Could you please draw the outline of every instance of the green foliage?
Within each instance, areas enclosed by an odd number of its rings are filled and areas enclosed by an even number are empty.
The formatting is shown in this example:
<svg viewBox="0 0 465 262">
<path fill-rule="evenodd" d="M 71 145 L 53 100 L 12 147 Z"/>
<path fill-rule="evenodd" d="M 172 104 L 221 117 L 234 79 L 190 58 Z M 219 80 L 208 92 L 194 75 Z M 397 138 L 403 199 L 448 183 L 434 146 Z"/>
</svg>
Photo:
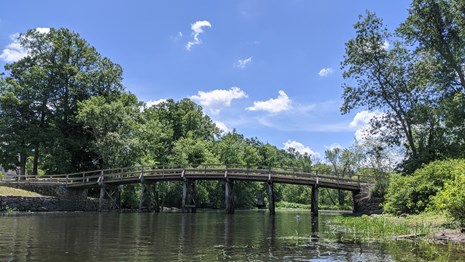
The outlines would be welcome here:
<svg viewBox="0 0 465 262">
<path fill-rule="evenodd" d="M 394 34 L 388 31 L 382 20 L 373 13 L 368 12 L 354 25 L 357 36 L 346 43 L 346 54 L 342 63 L 344 78 L 348 80 L 344 85 L 342 112 L 347 113 L 359 108 L 383 112 L 371 121 L 370 134 L 379 136 L 379 140 L 390 146 L 404 146 L 407 155 L 401 165 L 403 173 L 411 173 L 426 163 L 436 160 L 450 158 L 464 158 L 465 147 L 463 141 L 465 134 L 465 73 L 462 66 L 465 62 L 465 24 L 463 18 L 464 3 L 458 0 L 414 0 L 409 9 L 409 15 Z M 389 48 L 384 47 L 385 42 L 390 44 Z"/>
<path fill-rule="evenodd" d="M 109 102 L 103 97 L 99 96 L 95 96 L 85 101 L 79 103 L 79 112 L 77 116 L 78 121 L 83 125 L 93 138 L 90 149 L 98 155 L 101 168 L 110 168 L 132 166 L 139 158 L 141 147 L 138 134 L 140 131 L 140 104 L 135 96 L 131 94 L 122 94 L 117 100 Z"/>
<path fill-rule="evenodd" d="M 431 197 L 435 196 L 437 193 L 443 190 L 445 184 L 454 180 L 464 172 L 465 168 L 465 160 L 445 160 L 443 161 L 436 161 L 424 166 L 413 173 L 412 175 L 404 176 L 397 174 L 393 174 L 390 179 L 390 183 L 386 196 L 386 201 L 384 207 L 384 211 L 398 215 L 404 213 L 418 213 L 424 211 L 427 207 L 433 203 Z"/>
<path fill-rule="evenodd" d="M 445 211 L 454 219 L 459 222 L 461 227 L 465 229 L 465 170 L 462 168 L 462 173 L 456 176 L 454 180 L 447 182 L 444 187 L 437 195 L 432 197 L 432 200 L 434 204 L 433 208 L 439 211 Z M 462 165 L 463 168 L 465 165 Z"/>
<path fill-rule="evenodd" d="M 9 152 L 0 160 L 4 166 L 20 166 L 24 176 L 27 157 L 33 156 L 32 174 L 37 176 L 39 165 L 48 173 L 63 173 L 76 171 L 89 168 L 93 156 L 89 151 L 89 143 L 91 139 L 76 119 L 79 102 L 94 96 L 102 96 L 109 100 L 120 93 L 123 89 L 122 82 L 122 68 L 108 59 L 103 57 L 91 46 L 77 34 L 63 28 L 57 29 L 52 29 L 47 33 L 42 33 L 34 29 L 28 30 L 25 34 L 21 34 L 18 39 L 22 47 L 28 50 L 28 55 L 17 62 L 5 65 L 6 76 L 0 85 L 0 135 L 0 151 Z M 15 156 L 20 155 L 19 162 Z"/>
<path fill-rule="evenodd" d="M 291 209 L 310 209 L 311 207 L 311 205 L 309 204 L 304 204 L 293 202 L 281 201 L 276 204 L 277 209 L 278 208 Z"/>
<path fill-rule="evenodd" d="M 127 185 L 122 188 L 121 197 L 121 205 L 123 208 L 134 209 L 138 207 L 139 203 L 138 195 L 137 193 L 140 189 L 140 185 L 136 184 L 132 185 Z"/>
<path fill-rule="evenodd" d="M 334 216 L 329 223 L 333 230 L 335 236 L 341 235 L 341 231 L 344 233 L 343 237 L 355 240 L 362 240 L 375 239 L 379 240 L 388 239 L 392 239 L 392 237 L 404 235 L 413 235 L 416 237 L 428 237 L 433 230 L 431 223 L 426 222 L 422 219 L 419 219 L 414 222 L 406 221 L 395 221 L 400 220 L 389 216 L 372 217 L 365 215 L 358 217 L 350 217 Z"/>
</svg>

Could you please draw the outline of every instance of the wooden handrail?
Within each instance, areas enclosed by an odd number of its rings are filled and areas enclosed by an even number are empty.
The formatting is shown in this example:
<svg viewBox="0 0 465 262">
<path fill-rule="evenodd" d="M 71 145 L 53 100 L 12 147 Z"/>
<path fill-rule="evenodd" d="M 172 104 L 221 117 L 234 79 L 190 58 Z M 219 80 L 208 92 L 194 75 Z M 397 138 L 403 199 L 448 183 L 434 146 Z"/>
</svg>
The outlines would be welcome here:
<svg viewBox="0 0 465 262">
<path fill-rule="evenodd" d="M 18 181 L 25 177 L 29 181 L 37 180 L 42 182 L 43 181 L 59 182 L 67 185 L 79 183 L 86 184 L 101 184 L 105 181 L 117 182 L 125 180 L 126 181 L 133 179 L 142 180 L 146 177 L 152 179 L 157 176 L 161 176 L 170 175 L 170 179 L 174 176 L 179 176 L 180 178 L 192 176 L 202 176 L 206 178 L 214 176 L 233 177 L 244 177 L 249 179 L 255 177 L 267 178 L 269 180 L 287 177 L 300 181 L 303 179 L 314 179 L 317 183 L 334 181 L 335 184 L 343 183 L 347 185 L 355 185 L 360 186 L 369 182 L 361 179 L 360 175 L 353 175 L 350 177 L 340 177 L 328 174 L 318 174 L 317 170 L 305 171 L 302 169 L 277 167 L 279 168 L 265 167 L 261 167 L 252 168 L 248 165 L 205 164 L 195 167 L 188 167 L 180 165 L 162 166 L 138 166 L 119 168 L 113 168 L 64 174 L 35 177 L 17 175 Z"/>
</svg>

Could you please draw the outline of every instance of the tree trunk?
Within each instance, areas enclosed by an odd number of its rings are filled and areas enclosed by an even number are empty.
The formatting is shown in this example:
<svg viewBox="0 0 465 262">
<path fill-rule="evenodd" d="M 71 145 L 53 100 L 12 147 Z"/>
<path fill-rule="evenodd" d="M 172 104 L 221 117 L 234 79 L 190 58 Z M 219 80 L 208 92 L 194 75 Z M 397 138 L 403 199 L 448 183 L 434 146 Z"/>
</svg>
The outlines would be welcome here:
<svg viewBox="0 0 465 262">
<path fill-rule="evenodd" d="M 342 191 L 343 190 L 338 189 L 338 202 L 340 206 L 343 206 L 344 202 L 344 195 Z"/>
<path fill-rule="evenodd" d="M 25 154 L 21 153 L 20 154 L 20 176 L 24 178 L 24 177 L 26 174 L 26 161 L 27 159 Z"/>
<path fill-rule="evenodd" d="M 39 146 L 37 145 L 34 150 L 33 168 L 32 174 L 33 176 L 37 176 L 38 174 L 38 167 L 39 151 Z"/>
</svg>

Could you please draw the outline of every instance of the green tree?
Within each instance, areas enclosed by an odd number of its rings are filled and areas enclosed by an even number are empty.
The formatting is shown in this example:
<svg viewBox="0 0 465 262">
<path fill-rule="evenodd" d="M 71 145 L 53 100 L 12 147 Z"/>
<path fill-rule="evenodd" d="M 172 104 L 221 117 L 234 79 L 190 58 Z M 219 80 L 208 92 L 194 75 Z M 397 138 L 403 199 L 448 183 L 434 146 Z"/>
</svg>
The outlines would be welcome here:
<svg viewBox="0 0 465 262">
<path fill-rule="evenodd" d="M 465 20 L 464 16 L 465 8 L 465 3 L 460 0 L 413 0 L 409 10 L 409 15 L 406 20 L 397 31 L 411 44 L 416 46 L 416 51 L 431 54 L 432 59 L 430 61 L 435 69 L 434 74 L 431 79 L 443 89 L 447 93 L 461 91 L 465 91 L 465 74 L 463 65 L 465 64 Z"/>
<path fill-rule="evenodd" d="M 342 113 L 347 113 L 357 108 L 363 107 L 372 110 L 377 110 L 383 113 L 371 120 L 371 134 L 380 136 L 383 142 L 390 146 L 404 144 L 408 158 L 406 170 L 411 171 L 419 166 L 436 158 L 439 146 L 442 138 L 440 116 L 436 109 L 434 88 L 425 81 L 425 77 L 431 70 L 424 63 L 426 58 L 408 49 L 403 42 L 393 39 L 391 34 L 383 24 L 382 20 L 372 13 L 368 12 L 365 17 L 360 16 L 360 21 L 354 25 L 357 36 L 346 43 L 346 54 L 342 63 L 343 75 L 346 80 L 343 97 L 344 102 L 341 108 Z M 386 48 L 385 43 L 391 44 L 392 48 Z"/>
<path fill-rule="evenodd" d="M 0 133 L 0 164 L 7 168 L 14 168 L 17 166 L 21 166 L 21 175 L 25 175 L 27 157 L 31 155 L 32 149 L 28 136 L 31 132 L 31 127 L 34 120 L 34 114 L 29 108 L 29 98 L 25 97 L 19 98 L 13 94 L 22 88 L 12 83 L 8 83 L 5 79 L 1 78 L 0 81 Z"/>
<path fill-rule="evenodd" d="M 123 93 L 119 99 L 108 103 L 103 96 L 95 96 L 85 101 L 79 103 L 79 110 L 77 119 L 92 136 L 91 150 L 97 154 L 102 168 L 128 167 L 134 165 L 140 158 L 141 154 L 141 143 L 139 139 L 140 127 L 141 126 L 140 109 L 141 104 L 134 95 Z"/>
<path fill-rule="evenodd" d="M 199 140 L 209 142 L 219 135 L 219 130 L 213 122 L 210 117 L 204 114 L 201 107 L 187 98 L 177 102 L 171 99 L 166 101 L 145 109 L 143 113 L 146 125 L 152 127 L 144 129 L 148 148 L 149 147 L 154 150 L 148 152 L 147 159 L 156 159 L 156 162 L 167 164 L 174 159 L 181 160 L 174 157 L 175 153 L 174 151 L 176 142 L 182 138 L 189 138 L 196 141 Z"/>
<path fill-rule="evenodd" d="M 443 189 L 436 195 L 431 198 L 434 204 L 434 209 L 441 211 L 446 211 L 453 219 L 458 221 L 463 230 L 465 229 L 465 173 L 457 176 L 452 180 L 446 183 Z"/>
<path fill-rule="evenodd" d="M 442 161 L 435 161 L 430 163 L 415 171 L 412 175 L 404 176 L 396 174 L 391 176 L 390 182 L 386 196 L 386 201 L 384 205 L 384 210 L 389 213 L 397 214 L 398 215 L 404 213 L 418 213 L 424 211 L 425 209 L 433 204 L 432 197 L 444 189 L 444 185 L 453 181 L 459 176 L 462 175 L 465 168 L 465 160 L 444 160 Z"/>
<path fill-rule="evenodd" d="M 338 147 L 334 147 L 325 151 L 325 157 L 328 161 L 331 167 L 331 173 L 338 177 L 350 177 L 354 174 L 357 169 L 357 166 L 359 162 L 359 154 L 353 148 L 352 150 L 346 149 L 342 149 Z M 344 200 L 347 194 L 341 190 L 338 190 L 338 202 L 340 206 L 344 205 Z"/>
<path fill-rule="evenodd" d="M 429 74 L 423 74 L 424 81 L 435 87 L 435 99 L 439 105 L 439 112 L 441 116 L 443 129 L 443 135 L 446 139 L 444 146 L 440 148 L 440 157 L 465 157 L 463 140 L 465 132 L 465 88 L 465 71 L 464 67 L 465 61 L 465 19 L 463 15 L 465 11 L 465 3 L 460 0 L 413 0 L 409 10 L 409 15 L 406 20 L 397 31 L 410 44 L 414 47 L 416 53 L 421 54 L 429 59 L 423 59 L 424 67 L 432 70 L 425 70 Z"/>
<path fill-rule="evenodd" d="M 25 58 L 5 66 L 6 74 L 7 88 L 2 90 L 1 96 L 8 96 L 12 103 L 7 105 L 23 115 L 26 135 L 20 134 L 8 143 L 22 143 L 30 148 L 19 147 L 15 152 L 21 155 L 21 167 L 23 167 L 23 159 L 33 155 L 33 173 L 37 174 L 40 158 L 42 159 L 41 165 L 50 173 L 62 173 L 86 169 L 91 162 L 92 155 L 88 153 L 87 148 L 91 139 L 76 120 L 78 102 L 86 100 L 92 96 L 97 95 L 109 98 L 116 96 L 123 90 L 122 82 L 122 70 L 119 65 L 112 63 L 109 59 L 101 57 L 99 53 L 77 34 L 63 28 L 59 29 L 52 29 L 47 33 L 42 33 L 34 29 L 20 35 L 18 39 L 22 47 L 29 51 Z M 2 110 L 6 110 L 1 102 Z"/>
</svg>

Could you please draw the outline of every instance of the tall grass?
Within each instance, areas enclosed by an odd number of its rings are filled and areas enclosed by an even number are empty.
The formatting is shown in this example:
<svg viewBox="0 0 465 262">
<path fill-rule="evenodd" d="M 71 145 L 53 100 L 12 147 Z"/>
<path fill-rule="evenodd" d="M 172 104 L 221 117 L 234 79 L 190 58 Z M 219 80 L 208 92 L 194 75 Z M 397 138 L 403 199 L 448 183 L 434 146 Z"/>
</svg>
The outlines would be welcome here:
<svg viewBox="0 0 465 262">
<path fill-rule="evenodd" d="M 428 237 L 435 229 L 432 222 L 420 219 L 413 221 L 400 218 L 396 220 L 394 217 L 386 216 L 370 217 L 365 215 L 360 217 L 348 217 L 336 216 L 330 219 L 327 223 L 328 224 L 330 237 L 365 241 L 368 240 L 402 239 L 416 239 L 422 237 Z"/>
</svg>

